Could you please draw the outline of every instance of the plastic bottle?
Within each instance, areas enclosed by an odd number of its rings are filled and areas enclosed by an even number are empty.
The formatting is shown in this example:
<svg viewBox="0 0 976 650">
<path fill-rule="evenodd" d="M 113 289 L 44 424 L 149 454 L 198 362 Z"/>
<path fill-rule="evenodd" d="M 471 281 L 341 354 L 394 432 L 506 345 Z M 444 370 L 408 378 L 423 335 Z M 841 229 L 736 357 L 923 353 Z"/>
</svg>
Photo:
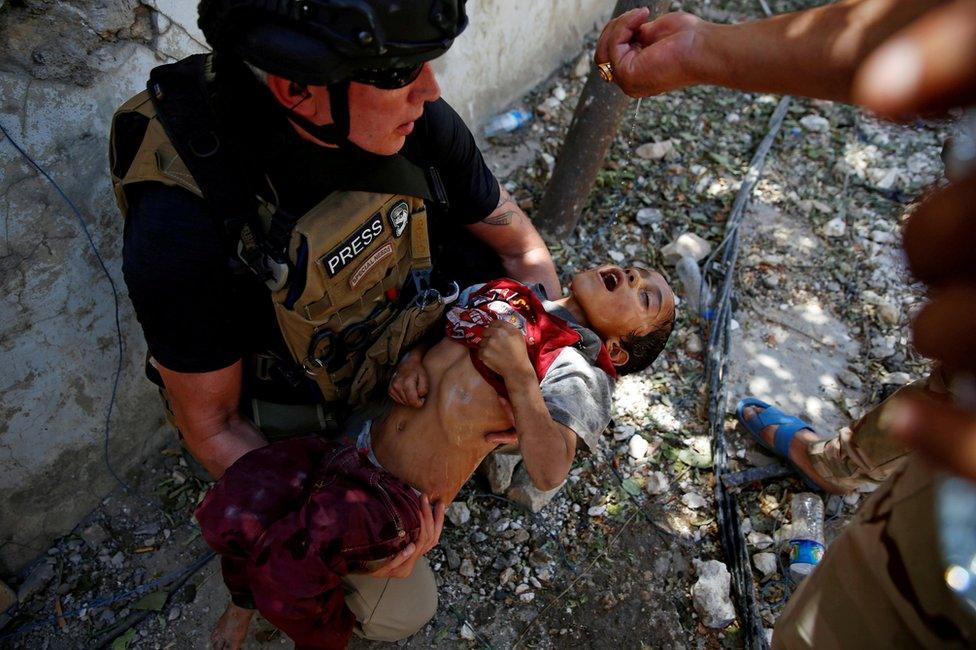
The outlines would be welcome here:
<svg viewBox="0 0 976 650">
<path fill-rule="evenodd" d="M 701 273 L 697 262 L 692 256 L 682 256 L 675 266 L 683 288 L 683 296 L 692 311 L 707 320 L 711 320 L 714 316 L 712 309 L 712 297 L 710 289 L 707 283 L 703 283 Z"/>
<path fill-rule="evenodd" d="M 807 492 L 794 495 L 791 500 L 791 510 L 792 522 L 790 528 L 790 538 L 786 541 L 789 552 L 789 568 L 795 579 L 801 579 L 810 573 L 821 560 L 825 552 L 824 539 L 824 506 L 820 496 Z"/>
<path fill-rule="evenodd" d="M 512 132 L 521 128 L 532 120 L 532 113 L 519 109 L 513 109 L 495 116 L 488 121 L 484 128 L 484 133 L 486 137 L 492 137 L 504 133 Z"/>
</svg>

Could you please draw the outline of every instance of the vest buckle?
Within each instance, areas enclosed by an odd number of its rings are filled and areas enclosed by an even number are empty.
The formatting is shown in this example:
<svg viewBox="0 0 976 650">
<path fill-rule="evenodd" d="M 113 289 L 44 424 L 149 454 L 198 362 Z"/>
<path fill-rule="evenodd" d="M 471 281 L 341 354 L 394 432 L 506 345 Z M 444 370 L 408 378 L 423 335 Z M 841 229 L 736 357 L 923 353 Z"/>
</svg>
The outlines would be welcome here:
<svg viewBox="0 0 976 650">
<path fill-rule="evenodd" d="M 246 245 L 242 231 L 242 239 L 238 242 L 237 253 L 239 258 L 258 278 L 262 280 L 271 291 L 278 291 L 286 285 L 289 273 L 288 264 L 276 260 L 269 255 L 261 251 L 259 247 Z"/>
</svg>

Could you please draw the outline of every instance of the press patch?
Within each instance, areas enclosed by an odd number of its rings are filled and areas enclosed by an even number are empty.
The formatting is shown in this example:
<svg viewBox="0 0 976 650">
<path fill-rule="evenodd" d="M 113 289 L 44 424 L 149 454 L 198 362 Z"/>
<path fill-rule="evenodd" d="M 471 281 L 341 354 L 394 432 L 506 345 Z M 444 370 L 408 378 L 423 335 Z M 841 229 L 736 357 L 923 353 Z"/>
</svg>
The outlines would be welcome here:
<svg viewBox="0 0 976 650">
<path fill-rule="evenodd" d="M 408 223 L 410 214 L 408 204 L 404 201 L 398 201 L 390 210 L 388 214 L 388 218 L 395 237 L 398 238 L 402 235 Z"/>
<path fill-rule="evenodd" d="M 384 229 L 382 215 L 378 212 L 365 224 L 321 258 L 320 262 L 325 268 L 330 278 L 334 277 L 356 258 L 368 248 L 370 244 L 382 234 Z"/>
<path fill-rule="evenodd" d="M 383 259 L 393 254 L 393 244 L 387 243 L 375 252 L 354 272 L 349 281 L 350 287 L 355 288 L 365 275 L 371 270 Z"/>
</svg>

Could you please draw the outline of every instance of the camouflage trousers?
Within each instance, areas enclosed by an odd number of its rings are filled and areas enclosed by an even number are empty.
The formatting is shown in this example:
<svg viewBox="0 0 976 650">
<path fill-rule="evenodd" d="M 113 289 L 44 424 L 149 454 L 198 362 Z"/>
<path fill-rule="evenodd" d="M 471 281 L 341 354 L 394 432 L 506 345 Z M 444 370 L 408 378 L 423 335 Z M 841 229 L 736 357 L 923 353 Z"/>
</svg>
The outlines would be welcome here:
<svg viewBox="0 0 976 650">
<path fill-rule="evenodd" d="M 773 639 L 773 649 L 831 649 L 954 648 L 976 648 L 976 615 L 971 607 L 950 591 L 945 582 L 935 516 L 936 472 L 921 459 L 910 454 L 907 448 L 884 436 L 877 424 L 887 400 L 860 419 L 852 428 L 833 439 L 810 446 L 815 469 L 832 480 L 852 489 L 867 483 L 882 483 L 863 504 L 845 530 L 830 546 L 822 562 L 793 595 L 776 624 Z M 914 390 L 934 399 L 946 399 L 947 391 L 938 372 L 926 379 L 905 387 L 896 394 Z"/>
</svg>

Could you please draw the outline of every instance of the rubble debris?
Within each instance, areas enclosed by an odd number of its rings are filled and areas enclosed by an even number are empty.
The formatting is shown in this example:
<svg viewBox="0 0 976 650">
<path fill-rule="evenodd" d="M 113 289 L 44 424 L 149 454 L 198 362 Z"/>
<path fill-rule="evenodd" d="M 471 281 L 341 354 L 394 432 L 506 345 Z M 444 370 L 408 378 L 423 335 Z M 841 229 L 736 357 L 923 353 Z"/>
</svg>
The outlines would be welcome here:
<svg viewBox="0 0 976 650">
<path fill-rule="evenodd" d="M 647 160 L 659 160 L 665 158 L 674 151 L 674 140 L 668 140 L 646 143 L 637 147 L 635 151 L 636 155 L 641 158 Z"/>
<path fill-rule="evenodd" d="M 823 117 L 818 115 L 807 115 L 799 120 L 800 124 L 808 131 L 818 133 L 827 133 L 830 129 L 830 121 Z"/>
<path fill-rule="evenodd" d="M 776 572 L 778 568 L 777 556 L 773 553 L 767 552 L 760 552 L 753 555 L 753 563 L 757 570 L 758 570 L 765 576 L 769 575 Z"/>
<path fill-rule="evenodd" d="M 721 629 L 726 627 L 734 621 L 736 617 L 730 594 L 731 576 L 725 564 L 716 560 L 702 561 L 694 558 L 693 563 L 698 579 L 691 589 L 694 607 L 704 625 L 711 628 Z"/>
<path fill-rule="evenodd" d="M 680 261 L 682 257 L 689 257 L 700 263 L 711 252 L 712 246 L 709 242 L 698 235 L 694 233 L 687 232 L 680 235 L 671 243 L 661 248 L 660 252 L 665 262 L 672 265 Z"/>
<path fill-rule="evenodd" d="M 462 526 L 470 521 L 471 515 L 469 508 L 465 502 L 456 501 L 448 505 L 445 512 L 445 516 L 450 522 L 456 526 Z"/>
</svg>

